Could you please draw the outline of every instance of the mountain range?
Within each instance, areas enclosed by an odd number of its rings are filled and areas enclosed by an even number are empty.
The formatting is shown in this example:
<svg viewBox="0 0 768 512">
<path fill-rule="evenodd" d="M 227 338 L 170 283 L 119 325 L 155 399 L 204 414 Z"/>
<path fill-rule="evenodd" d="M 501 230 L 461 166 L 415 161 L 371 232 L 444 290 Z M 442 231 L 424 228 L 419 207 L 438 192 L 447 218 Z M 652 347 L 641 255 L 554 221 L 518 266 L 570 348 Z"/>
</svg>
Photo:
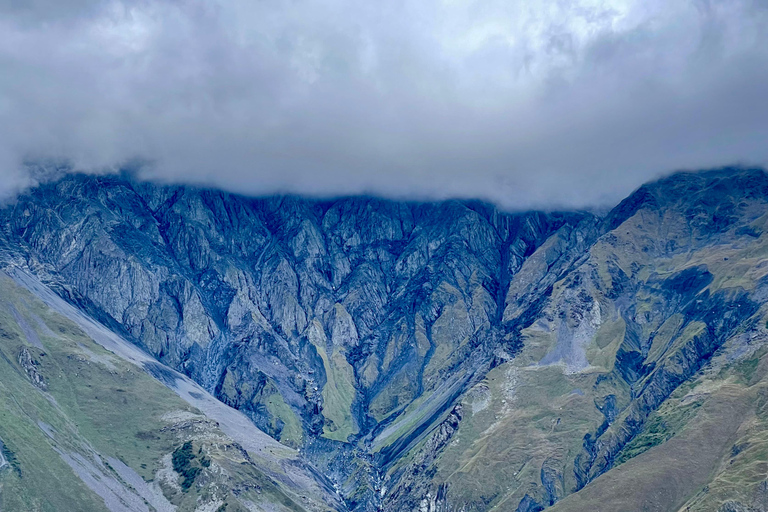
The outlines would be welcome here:
<svg viewBox="0 0 768 512">
<path fill-rule="evenodd" d="M 128 175 L 70 175 L 23 192 L 0 211 L 0 511 L 417 511 L 421 512 L 656 511 L 766 512 L 768 508 L 768 175 L 763 169 L 727 168 L 674 174 L 641 187 L 605 215 L 576 211 L 507 212 L 480 201 L 407 202 L 368 197 L 322 199 L 288 196 L 253 198 L 216 190 L 142 182 Z"/>
</svg>

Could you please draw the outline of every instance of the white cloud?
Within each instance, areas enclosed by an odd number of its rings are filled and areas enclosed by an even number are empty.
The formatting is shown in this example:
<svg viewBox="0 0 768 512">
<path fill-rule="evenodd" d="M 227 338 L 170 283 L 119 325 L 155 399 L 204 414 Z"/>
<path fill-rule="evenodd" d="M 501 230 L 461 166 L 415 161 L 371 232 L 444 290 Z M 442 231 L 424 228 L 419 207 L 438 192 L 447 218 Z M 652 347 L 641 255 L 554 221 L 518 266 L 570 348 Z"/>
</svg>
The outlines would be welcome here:
<svg viewBox="0 0 768 512">
<path fill-rule="evenodd" d="M 657 173 L 683 167 L 704 167 L 739 162 L 768 163 L 768 101 L 768 6 L 757 0 L 575 0 L 521 1 L 430 0 L 369 3 L 341 0 L 249 1 L 149 0 L 0 2 L 0 162 L 4 176 L 18 176 L 22 160 L 66 159 L 82 170 L 113 168 L 138 159 L 152 163 L 144 170 L 148 177 L 211 184 L 246 193 L 294 192 L 316 194 L 372 193 L 415 197 L 475 196 L 514 208 L 576 206 L 614 201 Z M 4 186 L 8 191 L 22 181 L 8 178 Z"/>
</svg>

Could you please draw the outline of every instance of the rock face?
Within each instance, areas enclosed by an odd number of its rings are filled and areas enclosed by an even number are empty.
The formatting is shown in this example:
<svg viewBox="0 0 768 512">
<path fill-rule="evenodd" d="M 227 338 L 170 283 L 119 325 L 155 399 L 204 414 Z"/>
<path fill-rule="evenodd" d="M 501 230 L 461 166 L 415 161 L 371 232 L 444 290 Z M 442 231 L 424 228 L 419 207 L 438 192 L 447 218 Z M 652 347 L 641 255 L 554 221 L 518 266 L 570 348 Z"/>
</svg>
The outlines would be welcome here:
<svg viewBox="0 0 768 512">
<path fill-rule="evenodd" d="M 761 170 L 732 169 L 674 176 L 641 188 L 602 219 L 588 213 L 506 213 L 478 202 L 404 203 L 368 198 L 317 200 L 292 197 L 248 198 L 217 191 L 136 182 L 125 176 L 73 176 L 33 189 L 0 212 L 0 246 L 6 261 L 35 272 L 68 300 L 135 342 L 162 362 L 188 375 L 225 403 L 242 411 L 261 429 L 284 444 L 296 448 L 334 482 L 352 510 L 487 510 L 503 502 L 509 510 L 541 510 L 578 491 L 623 460 L 652 415 L 685 383 L 699 375 L 732 337 L 758 322 L 768 295 L 761 256 L 768 203 L 768 176 Z M 513 490 L 498 483 L 479 483 L 474 490 L 457 477 L 473 465 L 470 441 L 490 442 L 521 418 L 527 386 L 537 379 L 556 370 L 558 400 L 579 414 L 547 418 L 551 436 L 511 478 L 533 471 L 531 480 Z M 513 443 L 510 454 L 528 453 Z"/>
</svg>

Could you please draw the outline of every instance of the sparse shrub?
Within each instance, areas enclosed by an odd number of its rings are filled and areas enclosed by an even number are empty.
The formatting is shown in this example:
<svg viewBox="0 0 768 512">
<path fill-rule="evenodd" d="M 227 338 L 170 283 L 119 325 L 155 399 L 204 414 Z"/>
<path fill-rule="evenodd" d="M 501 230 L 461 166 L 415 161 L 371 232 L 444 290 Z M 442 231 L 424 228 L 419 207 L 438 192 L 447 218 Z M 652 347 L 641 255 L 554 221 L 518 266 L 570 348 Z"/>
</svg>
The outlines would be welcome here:
<svg viewBox="0 0 768 512">
<path fill-rule="evenodd" d="M 702 402 L 695 402 L 688 405 L 680 405 L 675 409 L 658 410 L 649 417 L 642 431 L 624 447 L 615 460 L 615 465 L 619 465 L 640 454 L 667 441 L 679 433 L 696 413 Z"/>
<path fill-rule="evenodd" d="M 4 457 L 8 462 L 13 469 L 13 470 L 17 475 L 20 479 L 22 477 L 22 473 L 21 469 L 20 464 L 14 452 L 4 443 L 0 443 L 2 446 L 2 453 Z"/>
<path fill-rule="evenodd" d="M 182 478 L 181 487 L 186 492 L 193 484 L 197 476 L 201 472 L 201 468 L 193 465 L 195 458 L 192 448 L 192 443 L 188 441 L 175 450 L 172 457 L 173 468 Z"/>
</svg>

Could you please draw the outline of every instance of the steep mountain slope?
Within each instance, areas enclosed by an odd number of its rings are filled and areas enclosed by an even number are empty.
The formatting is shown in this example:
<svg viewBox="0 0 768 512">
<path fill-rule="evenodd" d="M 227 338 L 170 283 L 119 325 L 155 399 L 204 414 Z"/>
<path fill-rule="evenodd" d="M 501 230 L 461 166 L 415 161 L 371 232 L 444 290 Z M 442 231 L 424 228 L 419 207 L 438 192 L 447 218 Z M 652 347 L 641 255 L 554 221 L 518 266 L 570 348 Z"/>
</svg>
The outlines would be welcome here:
<svg viewBox="0 0 768 512">
<path fill-rule="evenodd" d="M 186 373 L 223 401 L 247 413 L 260 428 L 289 446 L 302 447 L 309 457 L 340 482 L 353 501 L 373 502 L 376 474 L 370 473 L 369 446 L 379 453 L 377 466 L 385 466 L 420 438 L 449 408 L 458 395 L 499 357 L 509 357 L 518 341 L 499 328 L 509 281 L 527 257 L 554 232 L 568 244 L 576 231 L 593 232 L 596 220 L 587 214 L 503 214 L 479 203 L 403 204 L 356 198 L 327 202 L 285 198 L 255 200 L 210 191 L 132 183 L 124 179 L 74 176 L 32 191 L 4 212 L 9 242 L 25 250 L 29 260 L 62 280 L 70 298 L 106 324 L 123 331 L 161 361 Z"/>
<path fill-rule="evenodd" d="M 434 466 L 433 484 L 443 484 L 448 500 L 475 510 L 538 510 L 576 492 L 562 502 L 562 510 L 672 510 L 682 506 L 692 494 L 702 489 L 731 452 L 736 433 L 756 405 L 747 397 L 759 397 L 759 387 L 745 386 L 738 374 L 745 363 L 753 372 L 763 359 L 768 272 L 768 239 L 763 234 L 768 216 L 768 179 L 763 172 L 718 173 L 675 176 L 637 191 L 605 219 L 605 232 L 590 248 L 583 262 L 555 285 L 538 320 L 522 331 L 523 348 L 515 359 L 496 368 L 463 398 L 463 418 L 455 437 Z M 761 484 L 767 475 L 759 473 L 735 481 L 745 490 Z M 675 453 L 669 448 L 685 434 L 689 439 L 686 450 Z M 755 446 L 765 431 L 761 422 L 752 426 Z M 766 465 L 765 454 L 760 447 L 750 463 Z M 698 510 L 717 510 L 712 501 Z M 665 443 L 646 455 L 644 450 Z"/>
<path fill-rule="evenodd" d="M 0 275 L 0 362 L 2 366 L 0 420 L 4 470 L 0 468 L 0 509 L 5 510 L 77 510 L 158 511 L 219 509 L 238 510 L 327 511 L 334 504 L 333 493 L 308 483 L 314 480 L 300 465 L 296 466 L 296 455 L 249 424 L 245 418 L 238 422 L 238 413 L 217 402 L 197 386 L 154 361 L 71 307 L 31 276 L 20 272 Z M 168 386 L 150 376 L 158 373 Z"/>
<path fill-rule="evenodd" d="M 586 213 L 504 213 L 477 202 L 400 203 L 360 197 L 325 201 L 288 197 L 252 199 L 214 191 L 133 182 L 130 178 L 72 176 L 36 188 L 0 212 L 5 266 L 35 274 L 73 305 L 189 377 L 226 404 L 243 411 L 260 429 L 292 448 L 334 482 L 349 507 L 358 510 L 539 510 L 555 504 L 565 510 L 677 509 L 714 510 L 721 506 L 758 508 L 765 490 L 762 405 L 768 268 L 764 230 L 768 217 L 768 176 L 761 170 L 730 169 L 677 175 L 642 187 L 602 219 Z M 616 493 L 616 485 L 637 478 L 632 492 Z M 322 495 L 323 479 L 310 477 L 316 497 Z M 674 465 L 684 454 L 691 466 Z M 711 450 L 695 450 L 704 441 Z"/>
</svg>

